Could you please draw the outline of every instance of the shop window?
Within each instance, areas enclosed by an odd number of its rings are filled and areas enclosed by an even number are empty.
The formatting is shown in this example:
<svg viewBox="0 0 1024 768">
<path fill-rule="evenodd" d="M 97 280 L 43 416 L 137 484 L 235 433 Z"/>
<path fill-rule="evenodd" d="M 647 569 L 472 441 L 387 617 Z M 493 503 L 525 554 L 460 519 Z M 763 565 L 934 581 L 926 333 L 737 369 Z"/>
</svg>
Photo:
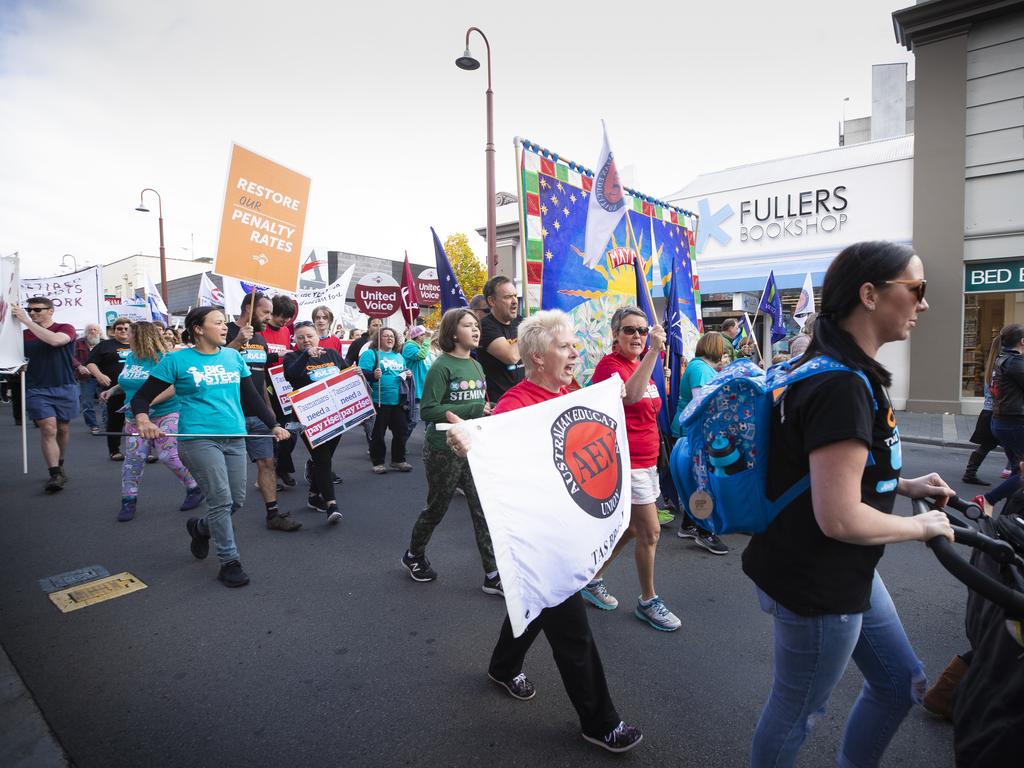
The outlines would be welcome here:
<svg viewBox="0 0 1024 768">
<path fill-rule="evenodd" d="M 982 294 L 965 294 L 963 340 L 962 377 L 961 393 L 963 397 L 983 397 L 984 373 L 985 360 L 992 340 L 997 337 L 1004 324 L 1006 299 L 1003 293 Z"/>
</svg>

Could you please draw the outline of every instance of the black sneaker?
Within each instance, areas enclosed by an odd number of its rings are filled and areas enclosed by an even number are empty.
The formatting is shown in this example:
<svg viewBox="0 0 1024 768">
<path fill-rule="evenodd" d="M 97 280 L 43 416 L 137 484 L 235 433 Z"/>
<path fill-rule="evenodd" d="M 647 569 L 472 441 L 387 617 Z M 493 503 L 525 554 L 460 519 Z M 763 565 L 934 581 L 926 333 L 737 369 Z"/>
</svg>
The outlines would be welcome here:
<svg viewBox="0 0 1024 768">
<path fill-rule="evenodd" d="M 535 687 L 525 674 L 521 672 L 510 680 L 503 681 L 495 677 L 489 671 L 488 675 L 489 679 L 506 690 L 510 696 L 516 699 L 525 701 L 533 698 L 536 693 Z"/>
<path fill-rule="evenodd" d="M 198 528 L 199 518 L 189 518 L 186 523 L 186 527 L 191 539 L 190 548 L 191 552 L 196 559 L 204 559 L 208 556 L 210 535 L 209 534 L 203 535 Z"/>
<path fill-rule="evenodd" d="M 343 483 L 343 480 L 336 473 L 332 472 L 332 484 L 338 485 Z"/>
<path fill-rule="evenodd" d="M 711 553 L 717 555 L 723 555 L 728 554 L 729 548 L 714 534 L 709 533 L 705 535 L 701 534 L 695 537 L 694 543 Z"/>
<path fill-rule="evenodd" d="M 246 573 L 243 570 L 240 562 L 236 560 L 232 560 L 222 565 L 219 571 L 217 578 L 228 587 L 241 587 L 247 585 L 250 580 Z"/>
<path fill-rule="evenodd" d="M 294 532 L 302 527 L 302 523 L 298 521 L 291 519 L 289 513 L 279 513 L 266 518 L 266 525 L 267 529 L 287 532 Z"/>
<path fill-rule="evenodd" d="M 330 502 L 326 504 L 327 522 L 330 524 L 336 524 L 342 520 L 343 516 L 336 503 Z"/>
<path fill-rule="evenodd" d="M 437 578 L 437 574 L 431 567 L 425 555 L 413 555 L 407 551 L 402 558 L 402 564 L 409 572 L 412 579 L 418 582 L 429 582 L 433 581 Z"/>
<path fill-rule="evenodd" d="M 601 737 L 595 737 L 589 736 L 585 733 L 582 734 L 584 739 L 611 752 L 618 753 L 629 751 L 640 743 L 643 737 L 639 729 L 633 726 L 627 725 L 623 720 L 611 732 Z"/>
<path fill-rule="evenodd" d="M 677 534 L 678 537 L 682 539 L 696 539 L 702 534 L 695 524 L 687 520 L 681 526 Z"/>
<path fill-rule="evenodd" d="M 283 473 L 278 473 L 278 478 L 281 484 L 287 487 L 294 487 L 296 483 L 295 479 L 290 475 L 292 474 L 281 472 Z"/>
<path fill-rule="evenodd" d="M 485 580 L 482 587 L 482 591 L 487 594 L 500 596 L 504 597 L 500 574 L 496 574 L 494 578 L 489 578 L 485 576 Z"/>
<path fill-rule="evenodd" d="M 307 507 L 316 511 L 327 513 L 327 503 L 320 494 L 310 494 L 307 499 Z"/>
<path fill-rule="evenodd" d="M 66 477 L 62 472 L 58 472 L 58 474 L 49 477 L 44 486 L 44 490 L 48 493 L 55 493 L 60 491 L 63 489 L 66 482 Z"/>
</svg>

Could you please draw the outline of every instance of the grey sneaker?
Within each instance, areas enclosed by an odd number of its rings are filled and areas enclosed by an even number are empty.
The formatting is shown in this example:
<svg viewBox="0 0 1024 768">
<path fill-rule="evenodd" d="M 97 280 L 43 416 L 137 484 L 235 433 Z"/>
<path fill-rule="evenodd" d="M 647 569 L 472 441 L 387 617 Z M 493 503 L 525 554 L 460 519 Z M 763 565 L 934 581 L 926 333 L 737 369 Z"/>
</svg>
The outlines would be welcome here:
<svg viewBox="0 0 1024 768">
<path fill-rule="evenodd" d="M 585 600 L 601 610 L 615 610 L 618 606 L 618 600 L 608 592 L 603 578 L 593 580 L 586 585 L 580 593 Z"/>
<path fill-rule="evenodd" d="M 723 543 L 716 535 L 709 533 L 706 535 L 699 535 L 695 538 L 694 543 L 711 553 L 717 555 L 724 555 L 728 554 L 729 550 L 728 546 Z"/>
<path fill-rule="evenodd" d="M 677 630 L 681 625 L 681 621 L 667 609 L 660 597 L 655 595 L 646 607 L 639 599 L 634 612 L 636 617 L 658 630 L 668 632 Z"/>
<path fill-rule="evenodd" d="M 700 535 L 700 531 L 695 524 L 687 520 L 682 525 L 677 533 L 677 536 L 682 539 L 697 539 Z"/>
</svg>

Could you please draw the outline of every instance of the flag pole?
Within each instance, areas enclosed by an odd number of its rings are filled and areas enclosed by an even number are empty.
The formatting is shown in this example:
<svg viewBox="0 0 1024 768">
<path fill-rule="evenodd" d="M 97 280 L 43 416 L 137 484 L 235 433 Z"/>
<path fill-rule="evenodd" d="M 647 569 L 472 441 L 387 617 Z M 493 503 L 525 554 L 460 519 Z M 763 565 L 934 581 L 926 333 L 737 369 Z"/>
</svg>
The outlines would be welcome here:
<svg viewBox="0 0 1024 768">
<path fill-rule="evenodd" d="M 763 359 L 756 337 L 756 332 L 753 323 L 751 322 L 748 314 L 744 311 L 744 316 L 746 319 L 748 328 L 750 333 L 750 337 L 755 345 L 756 350 L 759 358 Z"/>
<path fill-rule="evenodd" d="M 26 403 L 25 370 L 23 366 L 19 376 L 19 382 L 21 397 L 20 403 L 21 407 L 21 421 L 23 461 L 23 474 L 28 474 L 27 450 L 27 430 Z"/>
<path fill-rule="evenodd" d="M 528 317 L 530 313 L 527 266 L 527 250 L 528 244 L 525 229 L 526 198 L 524 194 L 523 179 L 522 150 L 520 137 L 516 136 L 514 140 L 514 160 L 516 167 L 517 192 L 519 203 L 519 222 L 520 264 L 521 284 L 524 310 L 523 315 Z"/>
<path fill-rule="evenodd" d="M 629 217 L 628 209 L 625 214 L 627 230 L 627 247 L 634 251 L 635 257 L 640 268 L 640 279 L 647 302 L 653 313 L 654 309 L 653 299 L 649 288 L 646 281 L 646 266 L 640 253 L 638 244 L 636 242 Z M 661 369 L 661 375 L 664 379 L 664 359 L 660 353 L 658 353 L 659 368 Z M 657 317 L 654 317 L 653 324 L 657 324 Z M 637 301 L 639 303 L 640 298 L 638 294 Z M 653 319 L 649 318 L 649 322 Z"/>
</svg>

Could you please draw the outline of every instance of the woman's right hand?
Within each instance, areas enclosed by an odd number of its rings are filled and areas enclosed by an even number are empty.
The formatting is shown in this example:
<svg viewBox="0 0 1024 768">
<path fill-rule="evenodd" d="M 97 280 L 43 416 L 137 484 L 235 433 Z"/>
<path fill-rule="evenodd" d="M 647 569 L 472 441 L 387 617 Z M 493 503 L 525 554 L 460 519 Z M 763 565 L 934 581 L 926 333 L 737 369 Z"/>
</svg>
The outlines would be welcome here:
<svg viewBox="0 0 1024 768">
<path fill-rule="evenodd" d="M 469 432 L 462 424 L 462 419 L 450 411 L 446 411 L 446 418 L 449 423 L 453 425 L 447 430 L 446 442 L 449 447 L 457 456 L 464 457 L 468 454 L 471 446 L 471 440 Z"/>
<path fill-rule="evenodd" d="M 946 514 L 939 510 L 932 510 L 911 518 L 919 524 L 921 530 L 916 540 L 926 542 L 938 536 L 942 536 L 952 543 L 954 542 L 954 533 L 953 528 Z"/>
<path fill-rule="evenodd" d="M 147 418 L 143 420 L 136 416 L 136 425 L 139 435 L 143 438 L 149 440 L 154 440 L 163 436 L 163 434 L 159 427 Z"/>
<path fill-rule="evenodd" d="M 374 369 L 374 379 L 376 380 L 380 380 L 382 376 L 382 369 L 378 368 Z"/>
</svg>

